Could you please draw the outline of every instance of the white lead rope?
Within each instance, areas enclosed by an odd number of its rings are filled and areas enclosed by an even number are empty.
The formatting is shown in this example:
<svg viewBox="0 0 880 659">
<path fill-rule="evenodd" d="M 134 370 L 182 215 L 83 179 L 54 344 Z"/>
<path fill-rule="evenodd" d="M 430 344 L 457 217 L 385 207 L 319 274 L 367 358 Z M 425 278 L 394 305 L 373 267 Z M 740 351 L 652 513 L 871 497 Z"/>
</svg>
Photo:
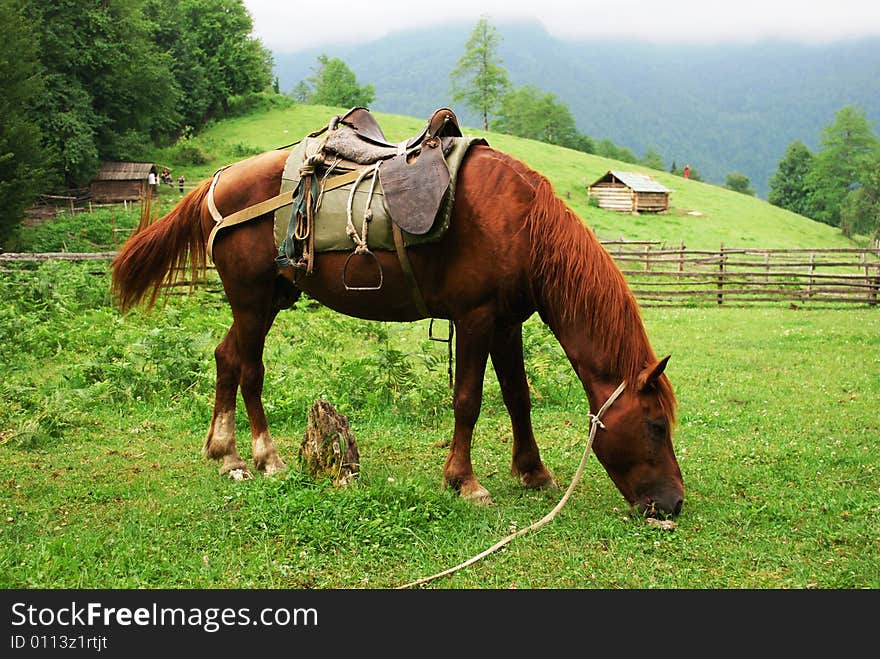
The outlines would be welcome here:
<svg viewBox="0 0 880 659">
<path fill-rule="evenodd" d="M 571 483 L 561 499 L 553 509 L 538 521 L 509 535 L 481 553 L 453 567 L 428 577 L 397 587 L 397 589 L 405 589 L 426 583 L 438 578 L 451 574 L 482 559 L 507 544 L 514 539 L 540 527 L 551 521 L 567 502 L 581 477 L 598 427 L 604 428 L 601 418 L 605 412 L 626 388 L 626 381 L 623 381 L 600 408 L 596 414 L 590 414 L 590 428 L 588 440 L 578 468 Z"/>
</svg>

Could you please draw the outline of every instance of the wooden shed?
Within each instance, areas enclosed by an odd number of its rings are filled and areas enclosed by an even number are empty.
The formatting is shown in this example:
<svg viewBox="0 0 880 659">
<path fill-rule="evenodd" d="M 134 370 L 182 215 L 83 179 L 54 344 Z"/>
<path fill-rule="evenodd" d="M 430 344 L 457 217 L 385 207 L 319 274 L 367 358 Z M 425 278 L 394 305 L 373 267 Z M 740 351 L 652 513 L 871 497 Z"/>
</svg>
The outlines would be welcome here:
<svg viewBox="0 0 880 659">
<path fill-rule="evenodd" d="M 664 212 L 668 210 L 670 190 L 647 175 L 635 173 L 610 170 L 588 187 L 588 195 L 597 199 L 600 208 L 621 212 Z"/>
<path fill-rule="evenodd" d="M 157 174 L 157 166 L 152 163 L 130 162 L 115 162 L 110 161 L 102 163 L 97 175 L 90 185 L 90 192 L 94 200 L 104 202 L 136 201 L 145 198 L 149 187 L 148 177 L 150 173 Z"/>
</svg>

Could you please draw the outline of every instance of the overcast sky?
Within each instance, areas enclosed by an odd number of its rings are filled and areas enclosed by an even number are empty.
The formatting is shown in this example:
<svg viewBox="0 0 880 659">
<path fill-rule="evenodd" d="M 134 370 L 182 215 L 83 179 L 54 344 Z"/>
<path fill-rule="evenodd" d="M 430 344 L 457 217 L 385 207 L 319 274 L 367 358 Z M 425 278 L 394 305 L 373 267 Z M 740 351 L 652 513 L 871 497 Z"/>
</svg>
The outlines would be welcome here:
<svg viewBox="0 0 880 659">
<path fill-rule="evenodd" d="M 562 38 L 607 38 L 619 40 L 647 40 L 668 43 L 748 43 L 769 38 L 816 44 L 867 36 L 880 36 L 880 0 L 531 0 L 444 0 L 429 2 L 414 0 L 366 0 L 347 2 L 322 2 L 299 0 L 243 0 L 254 21 L 254 35 L 275 52 L 290 52 L 347 40 L 366 41 L 411 27 L 423 28 L 450 22 L 475 22 L 484 15 L 495 25 L 510 19 L 537 19 L 553 35 Z"/>
</svg>

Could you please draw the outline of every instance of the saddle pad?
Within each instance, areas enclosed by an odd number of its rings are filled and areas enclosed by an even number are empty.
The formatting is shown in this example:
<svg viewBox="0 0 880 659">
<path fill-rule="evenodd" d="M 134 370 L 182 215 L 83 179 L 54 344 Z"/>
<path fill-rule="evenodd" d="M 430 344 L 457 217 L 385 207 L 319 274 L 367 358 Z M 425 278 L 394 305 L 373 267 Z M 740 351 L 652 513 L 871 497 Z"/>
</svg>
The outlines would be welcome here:
<svg viewBox="0 0 880 659">
<path fill-rule="evenodd" d="M 315 217 L 314 252 L 335 251 L 350 251 L 356 246 L 346 232 L 348 202 L 354 182 L 325 191 Z M 427 243 L 439 240 L 449 227 L 452 211 L 457 173 L 469 148 L 475 144 L 488 144 L 485 139 L 469 136 L 458 138 L 443 138 L 453 140 L 453 144 L 441 166 L 448 169 L 449 182 L 445 189 L 443 200 L 433 221 L 423 233 L 415 233 L 403 230 L 404 245 L 409 246 Z M 371 202 L 372 220 L 369 224 L 367 242 L 371 250 L 395 250 L 392 226 L 392 214 L 382 186 L 381 166 L 379 180 L 375 182 Z M 287 159 L 282 176 L 281 193 L 293 190 L 298 186 L 301 178 L 300 169 L 305 160 L 319 149 L 321 140 L 317 138 L 304 138 L 291 152 Z M 360 183 L 354 194 L 352 208 L 352 221 L 359 235 L 362 235 L 363 219 L 372 179 L 368 177 Z M 288 237 L 293 208 L 286 206 L 275 211 L 274 233 L 276 249 L 281 249 Z M 332 172 L 328 181 L 333 179 Z"/>
</svg>

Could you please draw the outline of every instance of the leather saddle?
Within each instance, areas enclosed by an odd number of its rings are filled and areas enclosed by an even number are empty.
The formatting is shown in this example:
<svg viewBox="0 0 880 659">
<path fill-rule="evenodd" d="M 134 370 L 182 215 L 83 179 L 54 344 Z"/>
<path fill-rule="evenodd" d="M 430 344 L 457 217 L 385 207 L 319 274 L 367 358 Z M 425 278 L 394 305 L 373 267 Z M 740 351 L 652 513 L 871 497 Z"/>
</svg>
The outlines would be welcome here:
<svg viewBox="0 0 880 659">
<path fill-rule="evenodd" d="M 322 145 L 322 156 L 325 166 L 332 166 L 338 170 L 355 170 L 371 165 L 376 167 L 388 210 L 393 222 L 406 232 L 416 235 L 426 234 L 431 229 L 450 182 L 450 174 L 444 157 L 453 146 L 453 138 L 463 137 L 453 110 L 444 107 L 436 110 L 419 133 L 397 144 L 389 142 L 374 116 L 365 107 L 355 107 L 342 116 L 334 117 L 326 127 L 312 136 L 328 131 Z"/>
</svg>

